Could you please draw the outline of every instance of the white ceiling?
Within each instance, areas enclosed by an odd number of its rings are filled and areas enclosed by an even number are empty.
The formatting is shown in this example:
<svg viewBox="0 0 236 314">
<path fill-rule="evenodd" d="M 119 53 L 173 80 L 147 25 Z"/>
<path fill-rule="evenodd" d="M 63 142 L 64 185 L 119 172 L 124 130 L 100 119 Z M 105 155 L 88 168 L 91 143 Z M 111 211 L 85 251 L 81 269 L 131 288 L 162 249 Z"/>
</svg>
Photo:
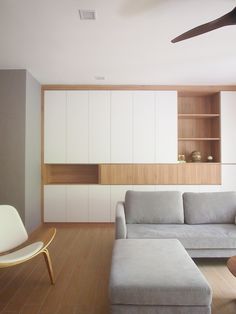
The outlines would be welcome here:
<svg viewBox="0 0 236 314">
<path fill-rule="evenodd" d="M 170 40 L 189 29 L 218 17 L 233 9 L 236 4 L 236 0 L 19 0 L 0 0 L 0 68 L 27 68 L 42 84 L 236 84 L 236 26 L 226 27 L 173 45 Z M 97 21 L 80 21 L 77 9 L 96 9 Z M 94 76 L 106 76 L 104 81 L 96 81 Z"/>
</svg>

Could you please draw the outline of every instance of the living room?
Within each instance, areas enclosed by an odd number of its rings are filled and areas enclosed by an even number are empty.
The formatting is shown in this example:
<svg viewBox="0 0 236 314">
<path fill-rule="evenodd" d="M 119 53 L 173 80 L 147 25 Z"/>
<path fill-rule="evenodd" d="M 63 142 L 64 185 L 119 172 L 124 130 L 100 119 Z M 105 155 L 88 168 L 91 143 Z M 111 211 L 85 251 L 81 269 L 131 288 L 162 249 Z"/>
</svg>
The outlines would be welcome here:
<svg viewBox="0 0 236 314">
<path fill-rule="evenodd" d="M 166 314 L 179 313 L 230 314 L 236 313 L 236 156 L 235 152 L 236 126 L 234 119 L 236 113 L 235 38 L 236 30 L 235 1 L 227 0 L 188 1 L 138 0 L 66 0 L 32 1 L 1 0 L 0 5 L 0 139 L 1 147 L 0 160 L 0 313 L 9 313 L 62 313 L 102 314 L 151 313 Z"/>
</svg>

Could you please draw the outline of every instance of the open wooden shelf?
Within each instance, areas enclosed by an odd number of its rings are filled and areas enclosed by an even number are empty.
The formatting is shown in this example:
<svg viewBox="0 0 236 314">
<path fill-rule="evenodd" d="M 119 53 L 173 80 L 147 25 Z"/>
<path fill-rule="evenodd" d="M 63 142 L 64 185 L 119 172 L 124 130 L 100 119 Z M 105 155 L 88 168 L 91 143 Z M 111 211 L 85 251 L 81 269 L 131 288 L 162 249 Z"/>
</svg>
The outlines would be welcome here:
<svg viewBox="0 0 236 314">
<path fill-rule="evenodd" d="M 203 94 L 194 93 L 194 94 L 182 93 L 178 95 L 178 151 L 179 155 L 185 155 L 186 161 L 191 161 L 191 153 L 198 150 L 201 154 L 203 163 L 207 161 L 207 156 L 212 155 L 214 162 L 220 162 L 220 139 L 221 141 L 220 132 L 220 100 L 219 93 Z"/>
<path fill-rule="evenodd" d="M 177 140 L 182 141 L 218 141 L 221 139 L 219 138 L 180 138 Z"/>
<path fill-rule="evenodd" d="M 44 184 L 99 184 L 99 172 L 98 165 L 90 164 L 45 164 L 43 174 L 44 172 L 44 179 L 43 177 Z"/>
<path fill-rule="evenodd" d="M 218 114 L 178 114 L 178 118 L 183 118 L 181 119 L 187 118 L 185 119 L 193 118 L 206 119 L 217 118 L 221 116 Z"/>
</svg>

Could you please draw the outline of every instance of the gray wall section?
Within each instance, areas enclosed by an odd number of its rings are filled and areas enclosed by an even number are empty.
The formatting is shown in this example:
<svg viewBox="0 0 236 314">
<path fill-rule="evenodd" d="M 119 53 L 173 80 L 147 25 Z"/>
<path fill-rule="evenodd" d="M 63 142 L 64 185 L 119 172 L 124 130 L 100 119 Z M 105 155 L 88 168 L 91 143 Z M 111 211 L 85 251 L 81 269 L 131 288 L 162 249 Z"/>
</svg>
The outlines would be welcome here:
<svg viewBox="0 0 236 314">
<path fill-rule="evenodd" d="M 24 149 L 25 145 L 25 110 L 26 88 L 26 70 L 1 70 L 0 73 L 0 204 L 9 204 L 17 208 L 23 221 L 25 220 L 25 197 L 24 193 L 25 189 L 25 168 L 24 163 L 25 157 L 25 153 Z"/>
<path fill-rule="evenodd" d="M 0 204 L 9 204 L 14 206 L 19 212 L 28 232 L 36 228 L 41 223 L 40 184 L 40 121 L 41 117 L 40 102 L 40 84 L 25 70 L 0 70 Z"/>
<path fill-rule="evenodd" d="M 29 72 L 27 72 L 26 79 L 26 134 L 25 157 L 25 222 L 26 228 L 29 232 L 35 229 L 41 222 L 41 174 L 40 170 L 41 160 L 41 95 L 41 87 L 39 83 L 35 80 Z"/>
</svg>

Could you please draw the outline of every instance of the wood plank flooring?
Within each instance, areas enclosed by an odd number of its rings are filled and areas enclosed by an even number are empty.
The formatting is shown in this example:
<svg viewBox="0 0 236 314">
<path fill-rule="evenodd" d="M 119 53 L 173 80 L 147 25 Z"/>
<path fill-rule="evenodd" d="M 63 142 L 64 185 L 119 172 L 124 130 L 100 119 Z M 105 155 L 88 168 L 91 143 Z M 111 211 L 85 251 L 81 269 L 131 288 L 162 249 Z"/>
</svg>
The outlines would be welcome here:
<svg viewBox="0 0 236 314">
<path fill-rule="evenodd" d="M 0 314 L 7 314 L 109 314 L 108 295 L 108 285 L 112 248 L 114 237 L 114 225 L 106 224 L 55 224 L 57 231 L 56 238 L 49 248 L 53 264 L 56 280 L 56 285 L 51 287 L 43 256 L 39 256 L 32 260 L 21 265 L 6 269 L 0 269 Z M 195 260 L 200 269 L 206 277 L 213 289 L 213 295 L 212 314 L 236 314 L 236 278 L 232 276 L 226 267 L 226 260 L 222 259 L 207 260 Z M 40 236 L 45 225 L 34 234 L 35 237 Z"/>
</svg>

